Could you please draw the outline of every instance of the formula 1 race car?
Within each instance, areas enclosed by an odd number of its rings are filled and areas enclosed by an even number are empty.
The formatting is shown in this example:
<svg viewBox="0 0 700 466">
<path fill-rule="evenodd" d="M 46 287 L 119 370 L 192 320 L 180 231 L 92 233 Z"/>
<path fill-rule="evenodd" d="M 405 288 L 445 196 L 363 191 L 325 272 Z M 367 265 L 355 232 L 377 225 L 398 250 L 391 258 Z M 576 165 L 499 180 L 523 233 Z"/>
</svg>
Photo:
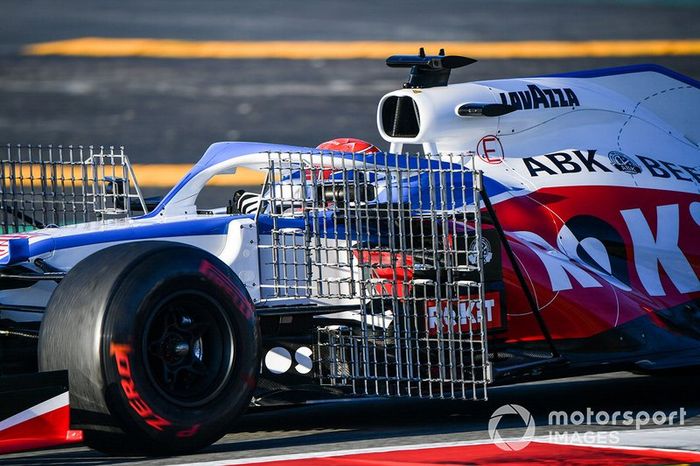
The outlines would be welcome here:
<svg viewBox="0 0 700 466">
<path fill-rule="evenodd" d="M 620 370 L 651 372 L 700 366 L 700 83 L 662 67 L 646 65 L 547 76 L 448 85 L 450 70 L 474 62 L 465 57 L 421 54 L 389 57 L 388 66 L 411 68 L 404 87 L 381 98 L 376 115 L 380 134 L 391 146 L 385 153 L 352 139 L 315 148 L 236 142 L 215 143 L 163 200 L 145 199 L 122 149 L 11 146 L 0 163 L 2 234 L 0 245 L 0 406 L 0 452 L 80 438 L 78 428 L 87 444 L 104 452 L 170 454 L 197 450 L 219 439 L 248 406 L 337 397 L 392 396 L 484 400 L 491 385 Z M 261 192 L 236 194 L 226 207 L 198 208 L 198 196 L 209 180 L 242 167 L 266 173 Z M 403 144 L 421 144 L 422 154 L 403 154 Z"/>
</svg>

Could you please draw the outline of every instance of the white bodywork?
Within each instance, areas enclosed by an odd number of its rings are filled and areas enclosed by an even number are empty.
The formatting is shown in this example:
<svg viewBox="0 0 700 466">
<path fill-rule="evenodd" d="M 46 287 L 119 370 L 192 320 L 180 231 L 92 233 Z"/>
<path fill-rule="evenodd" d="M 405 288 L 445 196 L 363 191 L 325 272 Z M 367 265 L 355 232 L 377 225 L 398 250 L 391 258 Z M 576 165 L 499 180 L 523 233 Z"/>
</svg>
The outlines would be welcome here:
<svg viewBox="0 0 700 466">
<path fill-rule="evenodd" d="M 700 94 L 695 87 L 658 72 L 643 71 L 594 77 L 555 77 L 486 81 L 422 89 L 402 89 L 385 95 L 379 102 L 378 123 L 381 136 L 391 144 L 390 153 L 400 153 L 404 144 L 421 144 L 427 154 L 440 154 L 449 159 L 450 154 L 476 154 L 476 166 L 489 177 L 511 188 L 495 197 L 494 202 L 546 187 L 569 185 L 597 185 L 636 186 L 642 177 L 646 186 L 664 189 L 672 184 L 672 189 L 695 193 L 700 192 L 700 177 L 685 176 L 676 180 L 642 174 L 626 176 L 614 171 L 598 173 L 582 170 L 567 177 L 530 176 L 523 162 L 524 157 L 536 158 L 544 154 L 582 149 L 596 149 L 602 156 L 599 161 L 609 167 L 604 157 L 611 150 L 630 155 L 644 154 L 679 166 L 691 159 L 696 161 L 695 170 L 700 164 L 700 127 L 697 123 L 697 111 L 700 107 Z M 264 170 L 267 165 L 267 151 L 254 146 L 249 153 L 227 158 L 224 153 L 227 147 L 215 145 L 176 188 L 168 196 L 160 209 L 147 217 L 109 221 L 46 229 L 28 234 L 30 246 L 77 235 L 122 230 L 126 232 L 120 239 L 64 248 L 48 247 L 46 251 L 30 259 L 40 258 L 56 269 L 68 271 L 79 261 L 100 249 L 125 241 L 141 228 L 211 221 L 212 215 L 197 215 L 196 198 L 208 180 L 219 173 L 230 173 L 240 166 Z M 254 218 L 232 218 L 224 232 L 208 235 L 168 235 L 165 239 L 190 244 L 211 252 L 234 270 L 242 280 L 254 301 L 262 300 L 260 284 L 270 272 L 260 267 L 257 246 L 258 237 Z M 544 91 L 568 89 L 574 92 L 579 105 L 551 106 L 518 110 L 500 117 L 458 116 L 457 109 L 467 103 L 494 104 L 510 102 L 509 93 L 527 92 L 529 85 Z M 414 100 L 420 114 L 420 129 L 416 137 L 409 138 L 389 137 L 382 128 L 381 107 L 390 96 L 408 96 Z M 19 304 L 45 306 L 55 285 L 51 282 L 39 282 L 30 289 L 0 291 L 0 302 L 6 305 Z M 333 166 L 338 160 L 312 148 L 283 148 L 278 150 L 305 150 L 309 153 L 300 156 L 311 166 Z M 494 151 L 499 160 L 489 160 L 489 151 Z M 491 146 L 478 147 L 485 139 Z"/>
</svg>

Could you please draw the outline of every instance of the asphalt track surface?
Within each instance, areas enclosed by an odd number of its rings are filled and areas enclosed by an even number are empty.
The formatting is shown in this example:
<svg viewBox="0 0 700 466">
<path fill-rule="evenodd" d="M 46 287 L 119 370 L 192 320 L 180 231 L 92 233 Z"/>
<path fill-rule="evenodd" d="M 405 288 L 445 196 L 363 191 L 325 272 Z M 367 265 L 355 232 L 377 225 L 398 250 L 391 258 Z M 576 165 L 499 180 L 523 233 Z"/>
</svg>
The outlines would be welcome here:
<svg viewBox="0 0 700 466">
<path fill-rule="evenodd" d="M 97 2 L 87 0 L 70 2 L 3 0 L 0 11 L 0 143 L 124 144 L 134 163 L 194 163 L 211 142 L 226 140 L 262 141 L 312 146 L 334 137 L 353 136 L 379 143 L 375 120 L 376 103 L 383 94 L 401 86 L 406 70 L 391 70 L 378 60 L 240 60 L 46 57 L 24 56 L 21 49 L 28 44 L 87 36 L 165 38 L 200 40 L 308 40 L 483 41 L 700 38 L 700 1 L 589 1 L 525 0 L 470 2 L 454 0 L 436 3 L 408 0 L 402 2 L 314 0 L 299 2 L 258 1 L 247 5 L 227 1 L 191 2 L 177 0 Z M 686 426 L 700 426 L 700 377 L 645 377 L 617 374 L 493 389 L 487 403 L 397 400 L 369 400 L 251 412 L 240 419 L 232 433 L 199 455 L 156 460 L 157 465 L 292 453 L 487 438 L 486 427 L 492 411 L 506 403 L 518 403 L 532 411 L 539 426 L 545 424 L 550 410 L 676 410 L 682 407 L 688 412 Z M 485 60 L 453 73 L 452 82 L 546 74 L 592 68 L 654 62 L 700 79 L 699 56 L 519 60 Z M 154 460 L 113 458 L 79 447 L 0 457 L 0 464 L 154 464 Z M 215 203 L 231 195 L 229 188 L 216 188 L 208 199 Z M 691 435 L 685 447 L 698 449 L 700 438 Z M 514 418 L 512 433 L 517 436 L 522 427 Z M 147 194 L 163 193 L 163 189 L 146 189 Z M 594 425 L 586 430 L 611 428 Z"/>
<path fill-rule="evenodd" d="M 687 411 L 684 427 L 677 427 L 674 447 L 700 451 L 700 376 L 677 376 L 651 377 L 617 373 L 609 375 L 567 379 L 491 389 L 488 402 L 462 402 L 435 400 L 411 400 L 401 399 L 340 402 L 262 411 L 252 411 L 240 418 L 231 433 L 214 445 L 195 455 L 157 459 L 108 457 L 83 447 L 30 453 L 7 455 L 0 462 L 7 465 L 52 464 L 78 465 L 127 464 L 178 464 L 312 452 L 473 440 L 488 440 L 487 426 L 491 414 L 499 407 L 508 403 L 520 404 L 531 412 L 537 425 L 536 435 L 548 436 L 550 432 L 622 431 L 631 432 L 634 428 L 608 425 L 574 426 L 547 426 L 550 411 L 592 411 L 673 412 L 683 408 Z M 522 436 L 525 426 L 520 418 L 507 416 L 500 421 L 499 432 L 503 438 Z M 668 439 L 659 439 L 655 447 L 668 447 Z"/>
</svg>

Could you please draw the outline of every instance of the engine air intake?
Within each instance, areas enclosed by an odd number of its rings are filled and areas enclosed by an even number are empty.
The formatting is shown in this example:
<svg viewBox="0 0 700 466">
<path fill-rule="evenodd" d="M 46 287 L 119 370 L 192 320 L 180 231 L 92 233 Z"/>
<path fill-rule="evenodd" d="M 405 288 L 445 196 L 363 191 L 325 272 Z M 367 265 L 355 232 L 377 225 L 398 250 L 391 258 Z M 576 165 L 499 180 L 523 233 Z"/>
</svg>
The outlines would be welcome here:
<svg viewBox="0 0 700 466">
<path fill-rule="evenodd" d="M 417 136 L 420 130 L 420 114 L 417 104 L 414 99 L 408 96 L 389 96 L 383 103 L 381 112 L 382 118 L 382 129 L 389 137 L 404 138 L 413 138 Z"/>
</svg>

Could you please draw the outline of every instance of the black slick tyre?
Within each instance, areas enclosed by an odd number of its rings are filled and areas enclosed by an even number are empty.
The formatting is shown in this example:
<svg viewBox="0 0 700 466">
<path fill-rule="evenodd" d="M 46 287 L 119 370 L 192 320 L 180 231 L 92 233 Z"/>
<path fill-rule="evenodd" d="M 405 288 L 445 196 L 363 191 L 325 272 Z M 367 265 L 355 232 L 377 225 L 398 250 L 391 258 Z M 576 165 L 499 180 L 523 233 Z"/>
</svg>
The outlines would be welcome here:
<svg viewBox="0 0 700 466">
<path fill-rule="evenodd" d="M 39 340 L 39 369 L 43 371 L 65 369 L 69 372 L 71 410 L 75 427 L 83 429 L 88 446 L 108 453 L 161 455 L 187 453 L 203 448 L 220 438 L 250 402 L 259 368 L 259 334 L 252 302 L 241 282 L 229 268 L 214 256 L 198 248 L 171 242 L 150 241 L 117 245 L 97 252 L 77 264 L 61 282 L 51 297 L 41 326 Z"/>
</svg>

